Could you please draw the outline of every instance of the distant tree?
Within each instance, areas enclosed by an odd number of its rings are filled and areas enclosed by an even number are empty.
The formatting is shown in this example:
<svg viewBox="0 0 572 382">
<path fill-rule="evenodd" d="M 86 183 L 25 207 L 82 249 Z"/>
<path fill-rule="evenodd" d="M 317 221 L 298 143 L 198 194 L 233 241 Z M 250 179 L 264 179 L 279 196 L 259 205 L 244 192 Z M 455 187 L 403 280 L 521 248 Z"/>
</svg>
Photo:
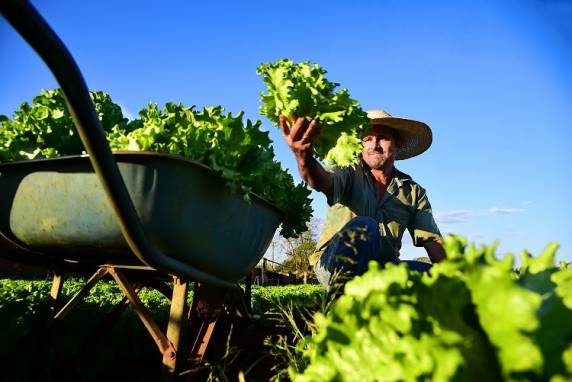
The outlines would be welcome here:
<svg viewBox="0 0 572 382">
<path fill-rule="evenodd" d="M 301 275 L 305 272 L 309 272 L 311 269 L 309 258 L 315 250 L 316 242 L 312 237 L 310 231 L 306 231 L 296 239 L 290 239 L 286 240 L 287 245 L 290 247 L 286 249 L 286 258 L 282 265 L 282 266 L 285 271 L 293 273 L 297 275 Z"/>
<path fill-rule="evenodd" d="M 280 245 L 286 258 L 282 263 L 280 270 L 286 272 L 292 273 L 298 276 L 302 276 L 312 270 L 309 260 L 310 256 L 315 252 L 317 234 L 319 223 L 318 219 L 313 219 L 308 225 L 308 230 L 303 233 L 297 238 L 291 238 L 289 239 L 281 238 L 279 246 Z"/>
</svg>

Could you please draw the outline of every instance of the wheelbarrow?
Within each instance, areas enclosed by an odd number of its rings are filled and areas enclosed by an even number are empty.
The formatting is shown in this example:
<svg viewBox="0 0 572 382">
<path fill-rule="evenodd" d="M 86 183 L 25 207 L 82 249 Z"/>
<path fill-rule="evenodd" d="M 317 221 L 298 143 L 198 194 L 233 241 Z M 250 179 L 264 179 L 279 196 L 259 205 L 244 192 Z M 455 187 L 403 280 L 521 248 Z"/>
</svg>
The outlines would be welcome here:
<svg viewBox="0 0 572 382">
<path fill-rule="evenodd" d="M 26 0 L 8 0 L 0 2 L 0 12 L 47 64 L 61 87 L 87 155 L 5 163 L 0 163 L 0 257 L 14 262 L 53 271 L 54 277 L 51 294 L 54 305 L 53 320 L 60 320 L 106 275 L 111 276 L 119 285 L 125 296 L 122 306 L 131 303 L 163 355 L 163 378 L 172 379 L 185 361 L 198 362 L 204 356 L 217 319 L 223 310 L 241 317 L 248 315 L 249 300 L 236 282 L 248 274 L 263 256 L 284 214 L 262 198 L 251 193 L 249 202 L 227 190 L 222 179 L 209 168 L 199 163 L 175 156 L 148 152 L 111 152 L 80 72 L 69 52 L 52 29 Z M 143 286 L 152 286 L 171 298 L 169 325 L 165 333 L 160 329 L 138 297 L 137 292 Z M 57 311 L 64 274 L 92 274 L 83 288 Z M 194 281 L 194 296 L 187 323 L 184 316 L 187 284 Z M 180 349 L 181 326 L 189 324 L 190 349 Z M 174 280 L 172 291 L 164 281 Z M 234 296 L 233 305 L 228 302 L 228 295 Z"/>
</svg>

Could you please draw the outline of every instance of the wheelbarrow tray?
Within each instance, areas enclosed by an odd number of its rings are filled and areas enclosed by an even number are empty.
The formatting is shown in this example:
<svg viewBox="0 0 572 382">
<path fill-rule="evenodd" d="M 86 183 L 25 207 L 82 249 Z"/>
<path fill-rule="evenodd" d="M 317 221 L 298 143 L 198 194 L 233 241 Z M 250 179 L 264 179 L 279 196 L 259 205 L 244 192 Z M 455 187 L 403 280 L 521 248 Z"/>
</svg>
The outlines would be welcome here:
<svg viewBox="0 0 572 382">
<path fill-rule="evenodd" d="M 246 275 L 264 254 L 283 216 L 282 212 L 256 195 L 250 194 L 250 201 L 228 189 L 219 175 L 203 164 L 171 155 L 143 152 L 116 152 L 114 156 L 136 210 L 152 242 L 166 256 L 175 258 L 208 273 L 232 282 Z M 25 264 L 25 256 L 46 257 L 84 265 L 142 265 L 129 248 L 121 232 L 113 210 L 87 156 L 72 156 L 59 158 L 5 163 L 0 164 L 0 254 L 16 253 Z"/>
</svg>

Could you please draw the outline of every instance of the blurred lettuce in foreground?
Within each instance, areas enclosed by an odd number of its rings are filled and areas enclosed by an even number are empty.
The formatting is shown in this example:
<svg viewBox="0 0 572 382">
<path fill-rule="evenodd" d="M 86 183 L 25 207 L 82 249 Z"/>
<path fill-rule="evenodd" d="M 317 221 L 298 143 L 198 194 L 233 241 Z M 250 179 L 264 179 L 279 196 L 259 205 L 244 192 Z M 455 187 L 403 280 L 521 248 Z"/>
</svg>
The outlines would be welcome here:
<svg viewBox="0 0 572 382">
<path fill-rule="evenodd" d="M 572 379 L 572 268 L 554 266 L 554 258 L 558 245 L 552 242 L 536 259 L 524 250 L 522 254 L 522 267 L 515 272 L 513 256 L 496 259 L 495 253 L 496 245 L 476 247 L 461 237 L 451 236 L 444 239 L 448 260 L 434 265 L 429 274 L 411 271 L 404 265 L 389 265 L 383 270 L 373 261 L 367 273 L 347 283 L 344 294 L 335 303 L 327 315 L 318 313 L 315 317 L 316 332 L 298 345 L 307 362 L 305 370 L 289 369 L 294 381 L 372 380 L 458 380 L 467 381 L 498 380 L 540 380 L 563 381 Z"/>
</svg>

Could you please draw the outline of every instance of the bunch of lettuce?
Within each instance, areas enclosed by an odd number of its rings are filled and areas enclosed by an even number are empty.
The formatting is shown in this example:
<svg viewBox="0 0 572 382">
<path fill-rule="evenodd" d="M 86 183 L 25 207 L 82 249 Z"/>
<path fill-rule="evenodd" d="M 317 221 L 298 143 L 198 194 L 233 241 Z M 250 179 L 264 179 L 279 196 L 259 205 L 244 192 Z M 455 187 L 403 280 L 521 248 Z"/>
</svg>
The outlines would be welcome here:
<svg viewBox="0 0 572 382">
<path fill-rule="evenodd" d="M 30 159 L 49 158 L 64 155 L 73 155 L 80 154 L 84 151 L 84 147 L 73 125 L 73 121 L 67 109 L 63 94 L 59 88 L 54 90 L 42 90 L 40 94 L 34 98 L 31 105 L 26 102 L 22 103 L 11 119 L 0 114 L 0 162 Z M 113 103 L 109 95 L 103 92 L 91 91 L 90 95 L 104 130 L 110 136 L 122 135 L 127 128 L 127 119 L 123 117 L 121 109 L 117 104 Z"/>
<path fill-rule="evenodd" d="M 389 265 L 382 271 L 373 261 L 367 273 L 347 283 L 344 294 L 336 301 L 328 315 L 315 315 L 316 333 L 299 345 L 308 363 L 306 368 L 298 372 L 291 368 L 291 376 L 294 381 L 387 380 L 444 380 L 476 381 L 493 380 L 549 380 L 554 382 L 572 380 L 572 268 L 554 268 L 554 257 L 558 244 L 550 244 L 539 257 L 534 258 L 524 251 L 522 255 L 522 268 L 515 273 L 512 255 L 499 260 L 495 256 L 495 246 L 477 248 L 459 237 L 448 237 L 445 244 L 448 260 L 433 267 L 430 275 L 411 271 L 404 265 Z"/>
<path fill-rule="evenodd" d="M 296 185 L 293 178 L 275 159 L 271 141 L 267 133 L 260 130 L 261 122 L 243 121 L 243 112 L 236 115 L 225 114 L 223 107 L 208 107 L 200 111 L 179 104 L 169 103 L 161 110 L 154 103 L 139 112 L 139 118 L 129 122 L 123 116 L 120 107 L 112 102 L 110 96 L 102 92 L 90 92 L 112 150 L 151 151 L 177 155 L 204 163 L 220 174 L 230 189 L 241 194 L 248 200 L 249 192 L 254 192 L 287 213 L 280 233 L 285 237 L 294 237 L 305 231 L 312 212 L 309 189 L 303 183 Z M 69 113 L 61 90 L 42 91 L 33 101 L 32 106 L 24 102 L 11 119 L 0 115 L 0 162 L 25 159 L 47 158 L 68 155 L 81 154 L 84 150 Z"/>
<path fill-rule="evenodd" d="M 219 173 L 231 189 L 242 194 L 247 198 L 250 192 L 254 192 L 287 213 L 282 225 L 281 234 L 285 237 L 297 236 L 304 231 L 312 213 L 309 189 L 302 183 L 295 185 L 293 177 L 275 159 L 271 141 L 268 132 L 260 131 L 261 121 L 252 122 L 248 120 L 244 124 L 242 112 L 235 115 L 225 113 L 222 107 L 207 107 L 198 112 L 192 107 L 186 107 L 181 104 L 167 103 L 161 111 L 154 103 L 139 112 L 140 118 L 131 122 L 127 134 L 113 137 L 110 141 L 111 148 L 116 150 L 149 151 L 173 154 L 202 162 Z"/>
<path fill-rule="evenodd" d="M 285 115 L 291 124 L 299 116 L 317 120 L 321 129 L 321 134 L 314 147 L 315 155 L 329 166 L 343 167 L 353 164 L 358 160 L 361 150 L 361 143 L 360 130 L 369 128 L 369 120 L 366 113 L 360 107 L 358 102 L 350 97 L 347 89 L 336 90 L 339 84 L 331 82 L 325 78 L 326 70 L 313 63 L 308 62 L 296 63 L 288 59 L 283 59 L 275 62 L 261 64 L 257 69 L 257 73 L 263 76 L 263 80 L 267 88 L 267 93 L 261 93 L 261 103 L 260 112 L 277 125 L 281 114 Z"/>
</svg>

